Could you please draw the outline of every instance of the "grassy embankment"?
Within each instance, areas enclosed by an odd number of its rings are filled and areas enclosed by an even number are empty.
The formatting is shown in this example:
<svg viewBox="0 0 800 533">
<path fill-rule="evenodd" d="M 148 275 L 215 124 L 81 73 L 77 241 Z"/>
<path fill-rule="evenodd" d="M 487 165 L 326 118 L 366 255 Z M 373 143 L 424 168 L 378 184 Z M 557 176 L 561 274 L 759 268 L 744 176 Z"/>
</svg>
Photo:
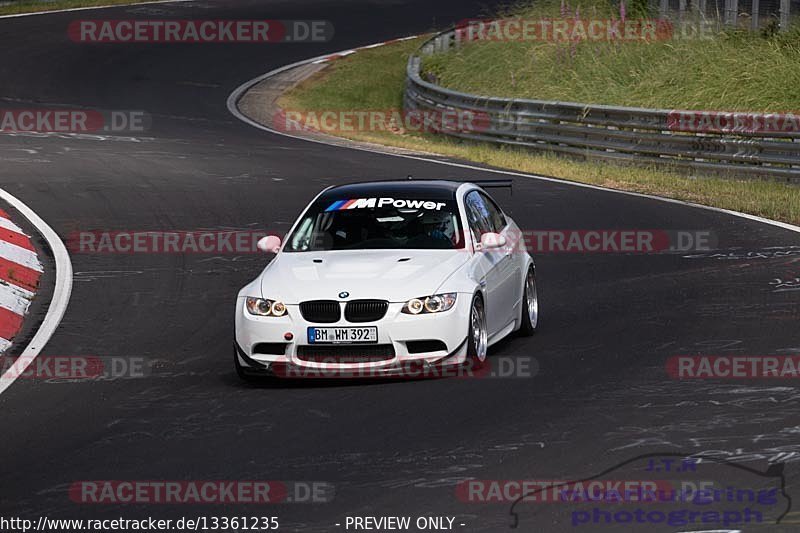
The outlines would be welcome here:
<svg viewBox="0 0 800 533">
<path fill-rule="evenodd" d="M 517 42 L 476 42 L 449 53 L 426 59 L 424 71 L 434 73 L 441 85 L 480 94 L 647 107 L 742 111 L 800 111 L 800 30 L 783 34 L 730 32 L 707 39 L 682 39 L 659 42 L 593 43 L 566 44 L 537 41 Z M 353 139 L 442 154 L 488 165 L 690 201 L 749 213 L 800 225 L 800 187 L 768 181 L 735 180 L 687 175 L 662 168 L 625 166 L 575 161 L 550 155 L 478 144 L 457 142 L 438 136 L 405 131 L 353 131 L 340 134 Z M 285 95 L 279 104 L 286 110 L 378 110 L 401 109 L 406 60 L 423 40 L 419 39 L 362 51 L 342 59 Z M 559 16 L 558 9 L 551 6 L 546 14 L 541 8 L 519 8 L 514 12 L 526 17 Z M 580 16 L 604 18 L 609 12 L 583 7 Z"/>
</svg>

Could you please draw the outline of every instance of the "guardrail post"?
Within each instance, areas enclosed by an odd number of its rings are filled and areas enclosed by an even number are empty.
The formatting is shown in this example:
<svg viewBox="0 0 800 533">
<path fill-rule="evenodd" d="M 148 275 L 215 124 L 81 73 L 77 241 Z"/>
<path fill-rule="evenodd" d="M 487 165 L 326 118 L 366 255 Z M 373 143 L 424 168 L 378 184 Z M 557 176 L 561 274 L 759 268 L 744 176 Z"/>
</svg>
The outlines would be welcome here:
<svg viewBox="0 0 800 533">
<path fill-rule="evenodd" d="M 667 0 L 660 0 L 659 5 L 659 18 L 664 19 L 666 19 L 668 14 L 669 5 L 669 1 Z"/>
<path fill-rule="evenodd" d="M 789 26 L 790 12 L 790 0 L 781 0 L 780 5 L 780 31 L 787 31 Z"/>
<path fill-rule="evenodd" d="M 438 52 L 443 52 L 447 51 L 448 48 L 447 43 L 448 45 L 448 40 L 446 36 L 443 36 L 439 38 L 438 47 Z"/>
<path fill-rule="evenodd" d="M 732 26 L 736 25 L 738 16 L 738 0 L 725 0 L 724 22 L 726 26 Z"/>
<path fill-rule="evenodd" d="M 759 16 L 760 12 L 760 0 L 752 0 L 751 17 L 751 30 L 756 32 L 759 28 L 760 22 Z"/>
<path fill-rule="evenodd" d="M 707 10 L 707 4 L 706 0 L 699 0 L 697 3 L 697 11 L 701 14 L 703 18 L 706 16 Z"/>
</svg>

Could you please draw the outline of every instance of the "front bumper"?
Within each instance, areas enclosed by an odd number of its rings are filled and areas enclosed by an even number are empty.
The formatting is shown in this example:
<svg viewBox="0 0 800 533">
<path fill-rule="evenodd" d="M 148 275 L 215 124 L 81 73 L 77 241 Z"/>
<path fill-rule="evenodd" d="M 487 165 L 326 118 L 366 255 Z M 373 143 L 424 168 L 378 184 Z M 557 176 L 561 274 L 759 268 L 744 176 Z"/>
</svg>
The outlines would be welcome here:
<svg viewBox="0 0 800 533">
<path fill-rule="evenodd" d="M 237 298 L 236 311 L 236 354 L 241 368 L 259 373 L 297 377 L 309 376 L 352 377 L 375 375 L 389 376 L 407 374 L 409 369 L 448 365 L 461 365 L 466 359 L 466 351 L 471 295 L 459 294 L 455 306 L 446 312 L 431 314 L 410 315 L 401 313 L 403 303 L 390 303 L 387 312 L 381 320 L 363 323 L 351 323 L 342 318 L 336 323 L 323 324 L 307 322 L 302 316 L 298 305 L 287 305 L 287 315 L 280 317 L 264 317 L 251 315 L 245 308 L 243 297 Z M 320 362 L 300 358 L 298 348 L 302 346 L 320 346 L 307 343 L 307 327 L 362 327 L 377 326 L 378 345 L 392 346 L 393 357 L 378 361 L 338 362 L 332 357 Z M 439 350 L 410 354 L 408 342 L 437 340 L 443 344 Z M 268 354 L 256 349 L 258 344 L 282 345 L 282 353 Z M 338 346 L 350 353 L 371 345 L 346 344 Z M 291 334 L 292 340 L 285 339 L 287 333 Z"/>
</svg>

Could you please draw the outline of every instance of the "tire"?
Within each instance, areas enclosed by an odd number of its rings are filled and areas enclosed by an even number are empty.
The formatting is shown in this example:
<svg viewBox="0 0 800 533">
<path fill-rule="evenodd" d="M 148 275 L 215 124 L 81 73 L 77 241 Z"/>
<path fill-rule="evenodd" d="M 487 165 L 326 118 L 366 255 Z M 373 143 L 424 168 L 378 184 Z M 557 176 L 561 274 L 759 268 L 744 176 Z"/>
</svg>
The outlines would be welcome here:
<svg viewBox="0 0 800 533">
<path fill-rule="evenodd" d="M 530 266 L 526 275 L 521 308 L 521 318 L 519 332 L 520 336 L 531 336 L 536 332 L 538 325 L 539 306 L 538 297 L 538 291 L 536 285 L 535 272 L 534 267 Z"/>
<path fill-rule="evenodd" d="M 488 334 L 485 308 L 483 300 L 480 295 L 476 295 L 473 299 L 470 314 L 470 318 L 468 328 L 467 353 L 467 362 L 473 370 L 478 369 L 483 367 L 486 361 L 488 348 Z"/>
</svg>

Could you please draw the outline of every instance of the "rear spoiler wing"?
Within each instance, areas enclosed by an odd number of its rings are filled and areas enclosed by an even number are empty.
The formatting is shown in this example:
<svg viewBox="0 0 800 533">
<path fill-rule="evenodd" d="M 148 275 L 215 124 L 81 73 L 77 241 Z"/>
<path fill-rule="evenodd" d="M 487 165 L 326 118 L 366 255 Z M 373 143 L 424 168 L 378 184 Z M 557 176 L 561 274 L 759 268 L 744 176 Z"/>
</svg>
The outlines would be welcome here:
<svg viewBox="0 0 800 533">
<path fill-rule="evenodd" d="M 513 180 L 506 180 L 498 179 L 496 180 L 471 180 L 468 182 L 478 186 L 482 188 L 508 188 L 513 197 Z"/>
<path fill-rule="evenodd" d="M 483 188 L 507 188 L 511 189 L 513 184 L 513 180 L 505 180 L 500 179 L 496 180 L 472 180 L 468 181 Z"/>
<path fill-rule="evenodd" d="M 488 180 L 462 180 L 466 183 L 471 183 L 476 185 L 482 188 L 506 188 L 510 190 L 513 195 L 513 181 L 510 179 L 490 179 Z M 415 178 L 411 175 L 407 175 L 407 180 L 412 180 Z M 448 181 L 463 181 L 461 180 L 449 179 Z"/>
</svg>

